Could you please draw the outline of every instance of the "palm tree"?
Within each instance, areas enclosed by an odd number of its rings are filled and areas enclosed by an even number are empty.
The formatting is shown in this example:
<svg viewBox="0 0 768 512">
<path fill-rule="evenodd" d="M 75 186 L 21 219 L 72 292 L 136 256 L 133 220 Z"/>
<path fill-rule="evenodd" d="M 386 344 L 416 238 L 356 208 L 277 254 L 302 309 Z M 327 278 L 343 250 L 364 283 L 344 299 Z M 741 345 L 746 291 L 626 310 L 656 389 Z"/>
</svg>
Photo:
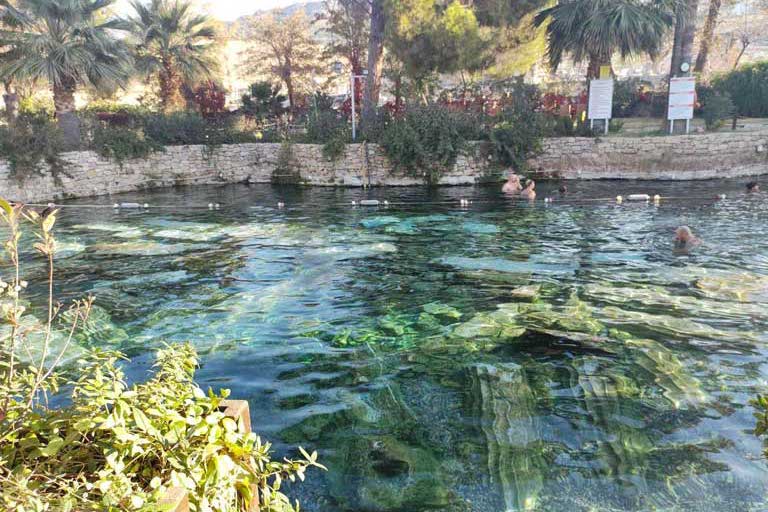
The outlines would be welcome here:
<svg viewBox="0 0 768 512">
<path fill-rule="evenodd" d="M 639 54 L 647 54 L 654 59 L 660 52 L 664 37 L 675 21 L 674 13 L 669 0 L 559 0 L 557 4 L 538 13 L 533 22 L 538 28 L 546 23 L 547 53 L 550 66 L 555 70 L 567 54 L 576 62 L 589 61 L 587 79 L 599 76 L 599 66 L 609 64 L 613 55 L 618 53 L 624 58 Z"/>
<path fill-rule="evenodd" d="M 0 0 L 1 17 L 4 26 L 0 31 L 0 47 L 4 50 L 0 58 L 0 80 L 5 82 L 29 80 L 34 81 L 45 80 L 52 88 L 56 115 L 63 132 L 65 142 L 69 147 L 79 143 L 79 122 L 75 114 L 74 94 L 79 86 L 89 84 L 98 88 L 122 86 L 129 75 L 131 58 L 124 43 L 116 37 L 115 31 L 124 29 L 124 25 L 119 19 L 106 17 L 105 10 L 116 0 L 19 0 L 11 4 L 9 0 Z"/>
<path fill-rule="evenodd" d="M 213 54 L 216 33 L 208 16 L 193 13 L 191 3 L 180 0 L 153 0 L 148 4 L 133 0 L 132 5 L 137 15 L 129 19 L 130 30 L 136 40 L 135 57 L 137 70 L 149 77 L 156 77 L 159 83 L 160 98 L 163 109 L 167 111 L 181 107 L 184 103 L 181 87 L 185 83 L 191 83 L 210 76 L 215 67 L 215 58 Z"/>
</svg>

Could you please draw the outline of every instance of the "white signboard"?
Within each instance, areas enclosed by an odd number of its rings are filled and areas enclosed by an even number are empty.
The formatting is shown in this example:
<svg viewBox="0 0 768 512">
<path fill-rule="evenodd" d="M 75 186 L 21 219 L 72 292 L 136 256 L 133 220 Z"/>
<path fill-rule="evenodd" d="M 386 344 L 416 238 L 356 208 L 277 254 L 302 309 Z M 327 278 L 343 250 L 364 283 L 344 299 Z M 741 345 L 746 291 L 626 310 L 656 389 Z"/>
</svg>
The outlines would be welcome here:
<svg viewBox="0 0 768 512">
<path fill-rule="evenodd" d="M 693 118 L 695 98 L 695 77 L 677 77 L 670 80 L 668 114 L 668 120 L 688 120 Z"/>
<path fill-rule="evenodd" d="M 612 104 L 614 84 L 612 79 L 596 79 L 590 81 L 588 108 L 588 119 L 592 120 L 597 119 L 612 119 Z"/>
</svg>

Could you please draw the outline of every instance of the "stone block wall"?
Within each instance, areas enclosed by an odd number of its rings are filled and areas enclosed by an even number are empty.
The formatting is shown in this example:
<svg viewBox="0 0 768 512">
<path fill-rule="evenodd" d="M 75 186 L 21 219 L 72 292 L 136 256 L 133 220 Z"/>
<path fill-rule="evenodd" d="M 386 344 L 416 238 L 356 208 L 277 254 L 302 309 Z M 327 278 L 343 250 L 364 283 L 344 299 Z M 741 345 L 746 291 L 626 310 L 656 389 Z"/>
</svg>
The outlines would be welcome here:
<svg viewBox="0 0 768 512">
<path fill-rule="evenodd" d="M 537 176 L 564 179 L 631 179 L 688 180 L 739 177 L 768 174 L 768 131 L 701 134 L 686 136 L 583 138 L 566 138 L 544 139 L 542 154 L 529 162 Z"/>
<path fill-rule="evenodd" d="M 7 161 L 0 161 L 0 196 L 27 202 L 42 202 L 67 198 L 106 195 L 145 189 L 194 184 L 267 183 L 278 180 L 318 186 L 401 186 L 422 184 L 422 179 L 393 169 L 380 146 L 373 144 L 349 144 L 340 158 L 333 162 L 323 157 L 321 145 L 295 144 L 286 147 L 278 143 L 223 145 L 210 152 L 205 146 L 173 146 L 146 159 L 125 161 L 122 165 L 89 151 L 63 153 L 64 172 L 55 177 L 45 168 L 24 178 L 14 176 Z M 675 180 L 721 178 L 768 174 L 768 131 L 667 137 L 556 138 L 544 140 L 542 153 L 529 162 L 536 177 L 560 179 L 660 179 Z M 501 172 L 490 165 L 477 145 L 470 154 L 460 156 L 451 170 L 443 175 L 439 185 L 464 185 L 502 179 Z"/>
</svg>

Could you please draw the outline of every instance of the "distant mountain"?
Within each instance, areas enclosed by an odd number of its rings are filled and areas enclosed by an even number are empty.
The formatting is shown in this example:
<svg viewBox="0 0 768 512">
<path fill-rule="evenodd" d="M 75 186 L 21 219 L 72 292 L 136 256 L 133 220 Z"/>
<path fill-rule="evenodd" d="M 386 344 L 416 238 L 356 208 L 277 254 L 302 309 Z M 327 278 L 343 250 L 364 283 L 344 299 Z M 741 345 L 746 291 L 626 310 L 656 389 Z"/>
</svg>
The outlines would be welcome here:
<svg viewBox="0 0 768 512">
<path fill-rule="evenodd" d="M 242 16 L 228 24 L 233 34 L 244 35 L 244 30 L 249 24 L 266 16 L 273 16 L 277 18 L 285 18 L 289 17 L 298 11 L 304 11 L 309 19 L 313 19 L 324 10 L 324 2 L 321 0 L 304 3 L 295 3 L 283 8 L 279 8 L 264 10 L 257 10 L 251 15 Z"/>
</svg>

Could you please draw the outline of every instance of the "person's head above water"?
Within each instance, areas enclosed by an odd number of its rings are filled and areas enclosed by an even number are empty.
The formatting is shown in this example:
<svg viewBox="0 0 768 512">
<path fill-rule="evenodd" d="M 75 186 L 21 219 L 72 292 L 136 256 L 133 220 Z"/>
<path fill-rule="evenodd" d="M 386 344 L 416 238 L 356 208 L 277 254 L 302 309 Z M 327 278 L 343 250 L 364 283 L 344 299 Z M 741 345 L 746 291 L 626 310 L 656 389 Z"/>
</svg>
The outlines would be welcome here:
<svg viewBox="0 0 768 512">
<path fill-rule="evenodd" d="M 512 172 L 510 174 L 508 178 L 508 182 L 512 182 L 512 183 L 516 182 L 519 183 L 520 181 L 520 176 Z"/>
<path fill-rule="evenodd" d="M 684 225 L 677 228 L 675 232 L 676 238 L 675 236 L 675 241 L 679 243 L 687 243 L 695 241 L 697 239 L 693 234 L 691 229 L 688 226 Z"/>
<path fill-rule="evenodd" d="M 568 187 L 564 184 L 560 186 L 558 190 L 560 194 L 564 195 L 565 194 L 568 192 Z"/>
<path fill-rule="evenodd" d="M 758 183 L 754 181 L 753 182 L 749 182 L 746 186 L 747 190 L 748 193 L 759 192 L 760 188 L 759 183 Z"/>
<path fill-rule="evenodd" d="M 535 181 L 531 179 L 526 182 L 525 188 L 529 190 L 533 190 L 535 187 Z"/>
</svg>

